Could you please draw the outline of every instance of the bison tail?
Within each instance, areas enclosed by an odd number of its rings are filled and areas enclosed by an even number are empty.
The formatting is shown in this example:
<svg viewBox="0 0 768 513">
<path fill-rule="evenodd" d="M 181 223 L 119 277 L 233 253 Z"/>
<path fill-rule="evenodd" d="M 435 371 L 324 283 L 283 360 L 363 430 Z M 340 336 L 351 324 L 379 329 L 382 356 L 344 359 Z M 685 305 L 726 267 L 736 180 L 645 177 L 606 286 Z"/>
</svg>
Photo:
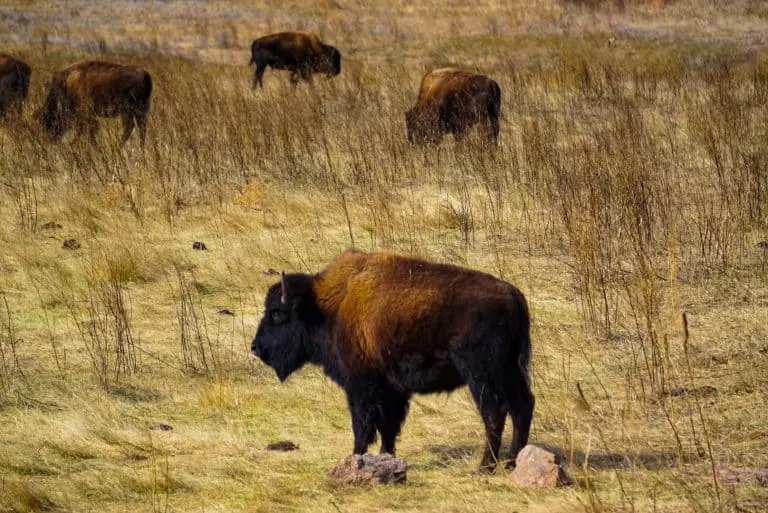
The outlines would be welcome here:
<svg viewBox="0 0 768 513">
<path fill-rule="evenodd" d="M 516 342 L 517 364 L 522 375 L 530 387 L 529 367 L 531 356 L 530 323 L 530 314 L 527 302 L 522 293 L 515 291 L 521 312 L 521 321 L 517 327 Z"/>
<path fill-rule="evenodd" d="M 145 93 L 148 99 L 151 95 L 153 87 L 153 82 L 150 74 L 149 73 L 145 73 L 144 80 L 144 87 Z"/>
</svg>

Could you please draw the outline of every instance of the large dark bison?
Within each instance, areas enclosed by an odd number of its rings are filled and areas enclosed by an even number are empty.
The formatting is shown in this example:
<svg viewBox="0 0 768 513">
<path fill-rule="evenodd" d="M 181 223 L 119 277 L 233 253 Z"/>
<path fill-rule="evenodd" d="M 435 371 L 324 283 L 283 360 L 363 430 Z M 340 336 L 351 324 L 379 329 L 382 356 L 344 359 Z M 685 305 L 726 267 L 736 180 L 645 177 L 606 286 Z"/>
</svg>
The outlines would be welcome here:
<svg viewBox="0 0 768 513">
<path fill-rule="evenodd" d="M 253 84 L 253 88 L 263 87 L 263 74 L 268 66 L 274 69 L 291 71 L 290 81 L 295 87 L 298 83 L 299 78 L 311 83 L 311 73 L 325 73 L 328 77 L 340 74 L 341 70 L 341 53 L 335 47 L 322 43 L 316 35 L 299 32 L 283 32 L 265 36 L 253 41 L 251 48 L 251 58 L 249 63 L 256 66 Z"/>
<path fill-rule="evenodd" d="M 327 268 L 317 274 L 289 274 L 269 288 L 265 302 L 265 312 L 252 343 L 252 352 L 273 369 L 281 381 L 308 362 L 322 366 L 325 373 L 345 390 L 352 421 L 355 454 L 364 454 L 378 432 L 381 436 L 381 453 L 392 453 L 413 393 L 447 392 L 467 383 L 485 424 L 487 442 L 480 466 L 489 471 L 497 464 L 506 415 L 510 414 L 514 428 L 510 464 L 527 442 L 535 401 L 529 387 L 528 366 L 530 356 L 529 313 L 524 295 L 512 285 L 481 272 L 384 253 L 370 253 L 348 250 L 339 255 Z"/>
<path fill-rule="evenodd" d="M 149 112 L 152 89 L 152 80 L 150 74 L 141 68 L 98 61 L 84 61 L 69 66 L 55 73 L 46 99 L 40 114 L 43 126 L 52 139 L 57 140 L 74 124 L 78 136 L 88 131 L 92 140 L 95 139 L 99 126 L 97 117 L 122 117 L 123 133 L 121 144 L 125 143 L 133 132 L 134 124 L 138 126 L 141 143 L 145 141 L 147 117 Z"/>
<path fill-rule="evenodd" d="M 489 142 L 498 143 L 501 92 L 497 83 L 488 77 L 454 68 L 443 68 L 427 73 L 422 79 L 416 104 L 413 108 L 405 113 L 408 141 L 414 144 L 438 143 L 445 133 L 452 133 L 457 141 L 463 138 L 469 128 L 480 123 Z"/>
<path fill-rule="evenodd" d="M 21 109 L 28 92 L 31 70 L 27 64 L 13 57 L 4 54 L 0 54 L 0 117 L 2 117 L 7 113 L 13 113 L 17 115 L 21 114 Z"/>
</svg>

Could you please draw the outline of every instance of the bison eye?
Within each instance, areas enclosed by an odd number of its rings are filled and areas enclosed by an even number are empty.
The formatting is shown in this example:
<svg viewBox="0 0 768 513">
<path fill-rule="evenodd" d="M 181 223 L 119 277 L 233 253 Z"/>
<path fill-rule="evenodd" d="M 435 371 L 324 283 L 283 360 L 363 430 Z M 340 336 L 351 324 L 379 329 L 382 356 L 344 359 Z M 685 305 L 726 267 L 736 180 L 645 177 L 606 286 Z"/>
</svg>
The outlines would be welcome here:
<svg viewBox="0 0 768 513">
<path fill-rule="evenodd" d="M 286 323 L 288 321 L 288 317 L 287 313 L 281 310 L 275 309 L 270 314 L 270 319 L 273 324 L 278 325 Z"/>
</svg>

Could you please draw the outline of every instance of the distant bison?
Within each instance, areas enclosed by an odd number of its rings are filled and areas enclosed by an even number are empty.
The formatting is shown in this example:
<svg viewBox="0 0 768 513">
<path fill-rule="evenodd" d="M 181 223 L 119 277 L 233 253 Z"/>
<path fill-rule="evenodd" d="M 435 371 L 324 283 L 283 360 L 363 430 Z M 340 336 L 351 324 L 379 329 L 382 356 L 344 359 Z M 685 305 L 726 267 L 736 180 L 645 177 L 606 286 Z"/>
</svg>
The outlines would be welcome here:
<svg viewBox="0 0 768 513">
<path fill-rule="evenodd" d="M 51 86 L 40 114 L 43 126 L 52 139 L 57 140 L 74 124 L 79 137 L 87 130 L 93 140 L 99 130 L 97 117 L 122 117 L 123 133 L 121 144 L 125 143 L 133 132 L 134 124 L 138 126 L 141 143 L 145 142 L 147 116 L 149 111 L 152 88 L 152 80 L 149 73 L 137 67 L 98 61 L 84 61 L 69 66 L 54 74 Z"/>
<path fill-rule="evenodd" d="M 263 87 L 263 74 L 268 66 L 274 69 L 291 71 L 290 81 L 295 87 L 298 83 L 299 78 L 311 83 L 311 73 L 325 73 L 328 77 L 340 74 L 341 70 L 341 53 L 335 47 L 321 43 L 316 35 L 299 32 L 283 32 L 265 36 L 253 41 L 251 48 L 251 58 L 249 63 L 256 66 L 253 84 L 253 88 Z"/>
<path fill-rule="evenodd" d="M 289 274 L 269 288 L 265 302 L 265 312 L 252 343 L 252 352 L 273 369 L 281 381 L 308 362 L 322 366 L 325 373 L 345 390 L 352 419 L 355 454 L 364 454 L 378 432 L 381 436 L 381 453 L 392 453 L 413 393 L 444 392 L 468 384 L 485 425 L 487 440 L 480 469 L 492 470 L 497 462 L 506 415 L 510 413 L 514 429 L 510 464 L 527 442 L 535 401 L 529 387 L 528 366 L 530 356 L 529 313 L 524 295 L 512 285 L 482 272 L 383 253 L 367 253 L 349 250 L 338 256 L 326 269 L 315 275 Z"/>
<path fill-rule="evenodd" d="M 453 68 L 443 68 L 427 73 L 422 80 L 416 105 L 405 113 L 408 141 L 414 144 L 438 143 L 445 133 L 452 133 L 457 140 L 463 138 L 469 128 L 476 124 L 481 124 L 489 142 L 498 143 L 501 92 L 497 83 L 485 76 Z"/>
<path fill-rule="evenodd" d="M 0 117 L 2 117 L 7 113 L 14 113 L 19 116 L 28 92 L 31 70 L 29 66 L 20 60 L 4 54 L 0 54 Z"/>
</svg>

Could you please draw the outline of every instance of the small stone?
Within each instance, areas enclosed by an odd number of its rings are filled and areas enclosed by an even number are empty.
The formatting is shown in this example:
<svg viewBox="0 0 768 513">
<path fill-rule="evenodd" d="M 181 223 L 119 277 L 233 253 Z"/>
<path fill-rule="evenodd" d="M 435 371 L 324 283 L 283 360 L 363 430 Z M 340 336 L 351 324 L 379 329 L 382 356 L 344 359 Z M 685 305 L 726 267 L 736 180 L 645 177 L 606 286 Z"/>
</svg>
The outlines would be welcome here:
<svg viewBox="0 0 768 513">
<path fill-rule="evenodd" d="M 164 423 L 155 423 L 151 425 L 150 425 L 149 429 L 152 430 L 169 431 L 173 429 L 173 427 L 168 424 Z"/>
<path fill-rule="evenodd" d="M 758 248 L 763 249 L 768 249 L 768 241 L 759 241 L 756 245 Z"/>
<path fill-rule="evenodd" d="M 565 472 L 557 455 L 534 445 L 527 445 L 518 454 L 514 471 L 509 476 L 510 485 L 517 487 L 544 488 L 552 488 L 566 485 L 572 482 L 570 478 Z"/>
<path fill-rule="evenodd" d="M 299 449 L 299 446 L 291 441 L 285 440 L 271 443 L 266 446 L 266 450 L 275 451 L 281 451 L 285 452 L 290 451 L 294 451 Z"/>
<path fill-rule="evenodd" d="M 50 230 L 61 229 L 62 227 L 63 226 L 53 221 L 50 221 L 40 226 L 40 229 L 45 230 Z"/>
<path fill-rule="evenodd" d="M 203 242 L 199 241 L 195 241 L 194 243 L 193 241 L 192 249 L 195 250 L 207 250 L 207 248 L 205 244 Z"/>
<path fill-rule="evenodd" d="M 675 387 L 669 390 L 668 395 L 673 397 L 684 396 L 705 397 L 709 397 L 718 393 L 718 389 L 713 386 L 709 385 L 704 385 L 692 388 L 684 387 Z"/>
<path fill-rule="evenodd" d="M 407 466 L 406 461 L 390 454 L 373 455 L 369 453 L 364 455 L 348 455 L 343 461 L 328 472 L 328 476 L 339 483 L 356 485 L 367 484 L 384 484 L 405 482 L 407 475 Z"/>
<path fill-rule="evenodd" d="M 263 271 L 263 273 L 265 276 L 274 275 L 279 275 L 280 273 L 274 269 L 272 268 L 268 268 L 267 270 Z"/>
<path fill-rule="evenodd" d="M 65 249 L 75 250 L 80 248 L 80 243 L 75 239 L 67 239 L 63 241 L 62 248 Z"/>
</svg>

